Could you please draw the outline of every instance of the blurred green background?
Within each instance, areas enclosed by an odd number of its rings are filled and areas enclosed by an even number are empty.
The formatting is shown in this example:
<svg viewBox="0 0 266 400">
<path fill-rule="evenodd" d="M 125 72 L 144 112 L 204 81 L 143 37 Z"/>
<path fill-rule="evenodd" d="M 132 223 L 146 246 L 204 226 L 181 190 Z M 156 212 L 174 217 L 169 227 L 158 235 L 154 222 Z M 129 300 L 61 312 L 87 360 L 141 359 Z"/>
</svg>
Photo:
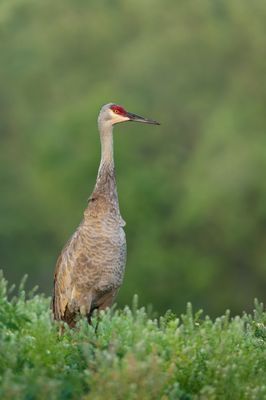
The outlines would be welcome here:
<svg viewBox="0 0 266 400">
<path fill-rule="evenodd" d="M 255 296 L 265 301 L 266 267 L 266 112 L 266 75 L 265 38 L 266 2 L 255 0 L 194 1 L 190 0 L 63 0 L 2 0 L 0 6 L 0 44 L 1 58 L 0 81 L 0 130 L 1 138 L 0 181 L 0 265 L 10 282 L 17 282 L 28 272 L 30 286 L 38 284 L 43 292 L 51 293 L 54 267 L 59 252 L 79 223 L 96 178 L 100 154 L 99 140 L 96 122 L 100 106 L 111 101 L 121 104 L 130 111 L 161 121 L 161 127 L 121 124 L 115 128 L 115 157 L 121 213 L 127 224 L 128 260 L 124 284 L 117 299 L 119 305 L 130 302 L 134 293 L 139 294 L 141 304 L 153 303 L 155 309 L 162 312 L 169 308 L 179 313 L 188 301 L 214 315 L 229 307 L 234 313 L 249 309 Z"/>
</svg>

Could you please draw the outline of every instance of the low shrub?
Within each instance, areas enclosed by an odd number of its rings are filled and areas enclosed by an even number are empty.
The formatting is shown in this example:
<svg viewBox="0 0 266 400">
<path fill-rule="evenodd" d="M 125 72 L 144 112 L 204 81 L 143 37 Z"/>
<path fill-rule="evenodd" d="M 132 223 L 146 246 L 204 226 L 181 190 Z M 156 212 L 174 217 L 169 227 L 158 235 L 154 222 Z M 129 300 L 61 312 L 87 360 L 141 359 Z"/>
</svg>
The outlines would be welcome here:
<svg viewBox="0 0 266 400">
<path fill-rule="evenodd" d="M 61 325 L 51 320 L 50 299 L 33 291 L 26 296 L 22 283 L 17 296 L 12 297 L 6 281 L 2 276 L 0 282 L 0 396 L 1 400 L 66 399 L 94 399 L 141 400 L 158 399 L 166 400 L 213 399 L 266 399 L 266 314 L 261 303 L 255 301 L 254 314 L 231 317 L 228 310 L 224 315 L 213 320 L 199 312 L 193 314 L 192 307 L 189 303 L 186 312 L 178 318 L 170 311 L 158 319 L 153 317 L 143 308 L 138 308 L 135 297 L 132 307 L 126 307 L 122 310 L 108 310 L 93 318 L 93 325 L 88 325 L 85 320 L 80 320 L 74 330 L 64 326 L 63 333 L 59 333 Z"/>
</svg>

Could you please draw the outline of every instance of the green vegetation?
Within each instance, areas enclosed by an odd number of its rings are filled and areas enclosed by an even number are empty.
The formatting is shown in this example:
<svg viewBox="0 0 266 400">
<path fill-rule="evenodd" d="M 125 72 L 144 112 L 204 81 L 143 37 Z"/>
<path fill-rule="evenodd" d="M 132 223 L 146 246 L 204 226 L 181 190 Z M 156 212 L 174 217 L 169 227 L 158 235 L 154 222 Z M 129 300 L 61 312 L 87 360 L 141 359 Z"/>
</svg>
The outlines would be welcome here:
<svg viewBox="0 0 266 400">
<path fill-rule="evenodd" d="M 266 399 L 266 314 L 261 303 L 255 302 L 255 309 L 252 315 L 231 318 L 229 312 L 214 320 L 202 316 L 201 312 L 194 314 L 190 304 L 180 319 L 170 312 L 156 320 L 143 308 L 138 308 L 135 300 L 131 309 L 127 306 L 122 310 L 102 312 L 97 331 L 85 321 L 79 321 L 77 329 L 71 330 L 66 327 L 62 335 L 58 335 L 58 324 L 52 322 L 49 307 L 50 299 L 33 292 L 27 297 L 21 284 L 18 296 L 8 300 L 6 281 L 2 277 L 0 284 L 0 400 L 58 400 L 62 399 L 93 400 L 113 399 L 130 400 L 173 400 L 212 399 L 253 400 Z M 96 317 L 92 322 L 96 325 Z"/>
<path fill-rule="evenodd" d="M 51 294 L 53 270 L 59 252 L 80 221 L 96 177 L 100 154 L 96 120 L 100 105 L 110 101 L 121 103 L 131 111 L 162 121 L 159 128 L 131 124 L 115 127 L 115 152 L 118 186 L 122 216 L 127 223 L 128 261 L 125 282 L 119 294 L 118 302 L 121 306 L 129 303 L 134 293 L 138 293 L 141 304 L 152 303 L 157 311 L 164 312 L 169 308 L 181 313 L 188 301 L 215 317 L 229 307 L 234 315 L 249 307 L 256 296 L 265 301 L 266 270 L 265 266 L 266 214 L 266 129 L 265 106 L 266 102 L 265 39 L 266 1 L 257 0 L 200 0 L 111 0 L 44 0 L 0 0 L 0 48 L 1 58 L 0 81 L 0 134 L 1 146 L 0 169 L 0 265 L 9 280 L 17 283 L 25 273 L 29 274 L 31 286 L 38 284 L 44 293 Z"/>
</svg>

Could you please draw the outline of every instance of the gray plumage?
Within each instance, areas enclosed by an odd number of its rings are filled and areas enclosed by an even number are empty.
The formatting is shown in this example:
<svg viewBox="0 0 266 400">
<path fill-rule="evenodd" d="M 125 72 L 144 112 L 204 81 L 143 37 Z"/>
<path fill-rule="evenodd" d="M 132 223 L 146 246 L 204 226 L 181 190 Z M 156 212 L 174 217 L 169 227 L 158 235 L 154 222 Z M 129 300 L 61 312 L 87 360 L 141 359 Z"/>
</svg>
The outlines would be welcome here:
<svg viewBox="0 0 266 400">
<path fill-rule="evenodd" d="M 123 228 L 125 224 L 120 214 L 115 175 L 113 155 L 113 125 L 120 122 L 132 120 L 149 123 L 157 123 L 129 113 L 119 106 L 111 103 L 102 107 L 98 120 L 101 143 L 101 161 L 95 187 L 85 210 L 83 220 L 60 254 L 56 266 L 54 280 L 53 311 L 55 320 L 63 320 L 71 326 L 75 326 L 75 318 L 78 313 L 85 315 L 90 319 L 93 310 L 105 308 L 111 306 L 123 280 L 126 261 L 126 240 Z"/>
</svg>

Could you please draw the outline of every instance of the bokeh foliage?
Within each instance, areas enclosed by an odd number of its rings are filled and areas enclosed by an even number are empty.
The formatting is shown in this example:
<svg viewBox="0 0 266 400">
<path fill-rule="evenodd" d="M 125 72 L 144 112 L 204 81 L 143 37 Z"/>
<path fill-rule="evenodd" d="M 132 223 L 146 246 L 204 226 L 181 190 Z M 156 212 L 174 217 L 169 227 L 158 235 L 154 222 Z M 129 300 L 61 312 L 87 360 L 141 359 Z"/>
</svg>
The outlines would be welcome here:
<svg viewBox="0 0 266 400">
<path fill-rule="evenodd" d="M 225 1 L 123 0 L 61 0 L 57 1 L 15 0 L 2 0 L 0 7 L 0 46 L 1 58 L 0 81 L 0 133 L 1 137 L 0 182 L 0 263 L 12 281 L 20 279 L 27 271 L 33 284 L 38 283 L 43 291 L 51 292 L 53 269 L 58 253 L 79 222 L 96 177 L 100 151 L 96 122 L 99 106 L 110 101 L 121 103 L 131 111 L 162 121 L 161 128 L 129 124 L 115 127 L 115 153 L 121 212 L 127 223 L 128 261 L 125 282 L 118 299 L 120 305 L 128 302 L 134 293 L 139 293 L 141 303 L 152 302 L 155 308 L 162 311 L 170 307 L 179 312 L 189 300 L 210 313 L 221 312 L 229 306 L 235 313 L 247 307 L 255 296 L 265 299 L 266 270 L 265 265 L 266 239 L 266 187 L 265 183 L 266 153 L 265 117 L 266 85 L 265 31 L 266 3 L 259 1 Z"/>
</svg>

